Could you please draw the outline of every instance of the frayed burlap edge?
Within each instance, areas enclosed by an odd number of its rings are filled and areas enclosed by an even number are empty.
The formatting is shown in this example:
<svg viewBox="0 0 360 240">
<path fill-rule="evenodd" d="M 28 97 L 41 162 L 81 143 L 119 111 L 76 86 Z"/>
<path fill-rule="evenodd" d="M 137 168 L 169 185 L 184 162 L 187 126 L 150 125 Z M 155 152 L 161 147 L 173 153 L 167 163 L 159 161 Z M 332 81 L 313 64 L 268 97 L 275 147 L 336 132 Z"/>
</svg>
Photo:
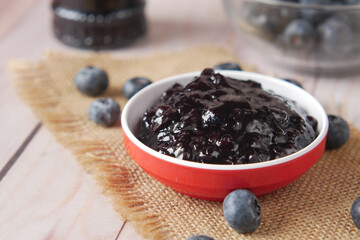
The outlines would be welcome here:
<svg viewBox="0 0 360 240">
<path fill-rule="evenodd" d="M 99 145 L 99 141 L 87 141 L 84 136 L 82 141 L 69 139 L 67 133 L 76 130 L 78 134 L 86 136 L 86 132 L 81 132 L 81 120 L 74 116 L 68 113 L 66 108 L 59 106 L 59 100 L 62 96 L 56 89 L 51 87 L 51 76 L 45 61 L 30 62 L 26 61 L 10 61 L 9 68 L 14 75 L 11 80 L 17 90 L 20 97 L 32 107 L 36 116 L 39 117 L 46 127 L 51 130 L 58 141 L 66 147 L 70 149 L 83 169 L 91 174 L 99 185 L 101 186 L 104 194 L 112 201 L 114 210 L 123 218 L 133 223 L 139 233 L 144 237 L 149 237 L 152 239 L 171 239 L 171 234 L 164 228 L 161 220 L 154 214 L 148 212 L 140 196 L 127 181 L 128 172 L 119 165 L 117 157 L 112 149 L 104 142 Z M 38 81 L 36 85 L 31 81 Z"/>
<path fill-rule="evenodd" d="M 140 193 L 128 179 L 130 173 L 126 167 L 119 165 L 119 157 L 113 147 L 101 140 L 102 136 L 98 135 L 96 140 L 89 140 L 83 124 L 83 119 L 72 113 L 65 107 L 60 104 L 62 93 L 55 85 L 50 66 L 49 59 L 62 59 L 65 55 L 68 60 L 73 58 L 80 61 L 95 62 L 99 59 L 108 59 L 117 61 L 120 59 L 108 53 L 78 53 L 54 51 L 46 51 L 44 60 L 33 61 L 23 60 L 11 60 L 8 64 L 8 68 L 12 74 L 11 82 L 21 98 L 31 107 L 34 113 L 53 134 L 58 141 L 73 153 L 81 167 L 92 176 L 112 203 L 114 209 L 123 219 L 133 224 L 137 232 L 144 238 L 157 239 L 175 239 L 174 233 L 169 230 L 165 219 L 148 209 Z M 179 55 L 182 60 L 184 55 L 201 59 L 206 55 L 210 56 L 214 59 L 206 62 L 227 61 L 237 61 L 229 49 L 212 45 L 204 45 L 181 51 L 166 51 L 156 54 L 157 62 L 165 61 L 171 57 L 175 62 L 173 68 L 161 74 L 174 74 L 174 72 L 182 73 L 183 69 L 178 69 L 185 64 L 176 60 Z M 133 62 L 147 58 L 153 59 L 154 55 L 150 54 L 146 56 L 128 58 Z M 187 71 L 196 71 L 202 68 L 192 66 L 191 60 L 187 64 Z M 250 71 L 256 71 L 252 66 L 242 64 L 243 69 Z M 164 75 L 154 74 L 156 80 L 171 75 Z M 212 67 L 207 64 L 202 67 Z M 126 61 L 128 59 L 123 57 L 121 59 Z M 120 100 L 121 105 L 126 103 Z"/>
</svg>

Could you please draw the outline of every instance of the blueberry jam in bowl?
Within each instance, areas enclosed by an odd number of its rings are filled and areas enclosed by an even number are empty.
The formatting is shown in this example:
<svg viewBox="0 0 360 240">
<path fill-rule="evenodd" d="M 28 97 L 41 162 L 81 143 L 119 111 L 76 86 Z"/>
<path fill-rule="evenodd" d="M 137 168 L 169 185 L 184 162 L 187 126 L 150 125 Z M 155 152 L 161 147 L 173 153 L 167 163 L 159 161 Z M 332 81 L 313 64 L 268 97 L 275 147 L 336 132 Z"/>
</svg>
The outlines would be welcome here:
<svg viewBox="0 0 360 240">
<path fill-rule="evenodd" d="M 125 147 L 131 157 L 140 167 L 157 180 L 181 193 L 201 199 L 222 201 L 228 193 L 236 189 L 247 189 L 260 196 L 282 187 L 297 179 L 318 161 L 324 151 L 328 126 L 328 118 L 320 103 L 303 89 L 280 79 L 243 71 L 215 71 L 207 68 L 201 72 L 195 72 L 178 75 L 155 82 L 134 95 L 125 106 L 122 112 L 121 121 Z"/>
</svg>

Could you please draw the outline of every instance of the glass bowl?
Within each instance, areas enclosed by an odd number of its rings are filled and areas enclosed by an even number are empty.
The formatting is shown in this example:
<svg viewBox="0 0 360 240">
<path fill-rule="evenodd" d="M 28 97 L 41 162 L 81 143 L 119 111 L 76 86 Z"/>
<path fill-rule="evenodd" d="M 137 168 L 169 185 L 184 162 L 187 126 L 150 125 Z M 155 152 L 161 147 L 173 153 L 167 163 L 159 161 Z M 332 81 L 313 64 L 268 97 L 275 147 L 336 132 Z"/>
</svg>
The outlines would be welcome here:
<svg viewBox="0 0 360 240">
<path fill-rule="evenodd" d="M 306 4 L 303 2 L 325 2 L 327 1 L 301 0 L 223 0 L 224 7 L 227 15 L 233 27 L 238 34 L 240 39 L 244 39 L 247 46 L 271 61 L 282 66 L 313 72 L 319 70 L 330 73 L 349 72 L 356 71 L 360 65 L 360 1 L 356 0 L 347 1 L 354 3 L 345 5 L 341 4 L 324 5 L 314 4 Z"/>
</svg>

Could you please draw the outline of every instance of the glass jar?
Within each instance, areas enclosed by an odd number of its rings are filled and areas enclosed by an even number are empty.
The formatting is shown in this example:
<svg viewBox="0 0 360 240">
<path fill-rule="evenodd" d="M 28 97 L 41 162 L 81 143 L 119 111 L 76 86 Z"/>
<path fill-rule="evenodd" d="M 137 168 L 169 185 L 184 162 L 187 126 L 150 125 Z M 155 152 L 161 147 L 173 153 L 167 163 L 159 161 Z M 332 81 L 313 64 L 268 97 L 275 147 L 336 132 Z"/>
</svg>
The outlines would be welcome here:
<svg viewBox="0 0 360 240">
<path fill-rule="evenodd" d="M 96 50 L 118 48 L 132 43 L 144 35 L 146 31 L 146 20 L 144 12 L 145 0 L 57 0 L 53 0 L 52 5 L 53 13 L 53 28 L 55 35 L 59 40 L 68 45 L 79 48 L 83 48 Z"/>
</svg>

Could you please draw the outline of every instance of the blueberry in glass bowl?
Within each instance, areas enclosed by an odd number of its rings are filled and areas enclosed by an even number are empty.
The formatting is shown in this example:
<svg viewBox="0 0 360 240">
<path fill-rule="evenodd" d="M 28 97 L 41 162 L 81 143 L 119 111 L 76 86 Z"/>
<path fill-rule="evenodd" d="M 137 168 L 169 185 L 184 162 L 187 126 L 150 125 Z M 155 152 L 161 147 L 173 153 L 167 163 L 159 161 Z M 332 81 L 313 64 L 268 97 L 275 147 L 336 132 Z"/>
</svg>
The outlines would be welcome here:
<svg viewBox="0 0 360 240">
<path fill-rule="evenodd" d="M 122 111 L 121 122 L 125 147 L 130 156 L 140 167 L 157 180 L 179 192 L 197 198 L 210 200 L 221 201 L 231 192 L 236 189 L 247 189 L 256 195 L 260 196 L 287 185 L 299 177 L 318 161 L 325 148 L 328 120 L 327 115 L 319 102 L 303 89 L 291 83 L 276 78 L 243 71 L 221 70 L 214 73 L 210 70 L 204 70 L 200 72 L 196 72 L 181 74 L 157 81 L 140 91 L 129 100 Z M 283 154 L 280 153 L 282 149 L 274 148 L 280 155 L 275 159 L 268 159 L 262 150 L 256 153 L 244 156 L 236 151 L 237 147 L 233 143 L 231 134 L 225 134 L 218 139 L 215 131 L 204 138 L 193 136 L 194 128 L 180 136 L 194 140 L 188 144 L 184 141 L 178 141 L 184 147 L 199 145 L 198 161 L 187 160 L 187 153 L 171 156 L 171 146 L 167 152 L 156 150 L 144 143 L 137 136 L 139 128 L 139 121 L 144 118 L 144 113 L 165 96 L 178 95 L 183 87 L 197 91 L 199 97 L 208 98 L 208 103 L 221 94 L 221 89 L 202 92 L 198 88 L 207 89 L 206 83 L 192 83 L 203 74 L 209 76 L 205 77 L 213 85 L 220 84 L 224 80 L 221 76 L 234 79 L 229 84 L 236 84 L 236 81 L 251 80 L 251 84 L 256 88 L 261 87 L 266 91 L 295 103 L 315 119 L 306 120 L 313 125 L 316 130 L 316 137 L 311 141 L 305 144 L 302 137 L 297 139 L 303 148 Z M 192 126 L 197 121 L 205 127 L 213 130 L 217 129 L 227 131 L 228 127 L 241 129 L 235 122 L 231 123 L 221 115 L 217 115 L 215 111 L 208 111 L 204 108 L 203 115 L 196 120 L 196 114 L 183 121 L 189 123 L 182 126 L 173 124 L 179 116 L 177 111 L 164 105 L 154 111 L 153 120 L 151 128 L 159 133 L 156 138 L 165 140 L 172 137 L 171 135 L 166 136 L 166 124 L 170 124 L 176 132 L 178 128 L 187 131 L 186 127 Z M 220 163 L 216 162 L 217 150 L 224 152 L 233 151 L 239 161 Z M 255 120 L 244 129 L 252 132 L 251 136 L 255 138 L 262 132 L 270 131 L 258 125 Z M 245 116 L 247 111 L 243 111 L 244 116 L 240 115 L 241 111 L 234 109 L 232 116 L 241 118 Z M 253 150 L 259 149 L 261 143 L 253 139 Z M 281 110 L 273 114 L 284 117 L 279 118 L 286 120 L 286 115 Z M 189 107 L 179 111 L 188 111 L 192 104 L 184 103 Z M 271 136 L 284 143 L 280 136 Z M 266 95 L 260 94 L 260 98 L 267 99 Z M 276 123 L 287 125 L 287 121 L 281 122 Z M 243 108 L 250 107 L 245 102 Z M 162 113 L 167 112 L 165 119 Z M 294 117 L 294 121 L 300 120 Z M 198 101 L 194 97 L 194 102 Z M 163 126 L 165 130 L 160 130 Z M 154 136 L 149 136 L 155 140 Z"/>
<path fill-rule="evenodd" d="M 235 31 L 239 33 L 239 37 L 245 40 L 245 43 L 256 52 L 261 53 L 261 56 L 266 56 L 270 61 L 283 66 L 307 72 L 313 72 L 319 70 L 329 74 L 336 73 L 351 73 L 356 71 L 360 65 L 360 46 L 358 43 L 360 39 L 360 1 L 356 0 L 343 1 L 337 0 L 223 0 L 224 7 L 229 20 Z"/>
</svg>

